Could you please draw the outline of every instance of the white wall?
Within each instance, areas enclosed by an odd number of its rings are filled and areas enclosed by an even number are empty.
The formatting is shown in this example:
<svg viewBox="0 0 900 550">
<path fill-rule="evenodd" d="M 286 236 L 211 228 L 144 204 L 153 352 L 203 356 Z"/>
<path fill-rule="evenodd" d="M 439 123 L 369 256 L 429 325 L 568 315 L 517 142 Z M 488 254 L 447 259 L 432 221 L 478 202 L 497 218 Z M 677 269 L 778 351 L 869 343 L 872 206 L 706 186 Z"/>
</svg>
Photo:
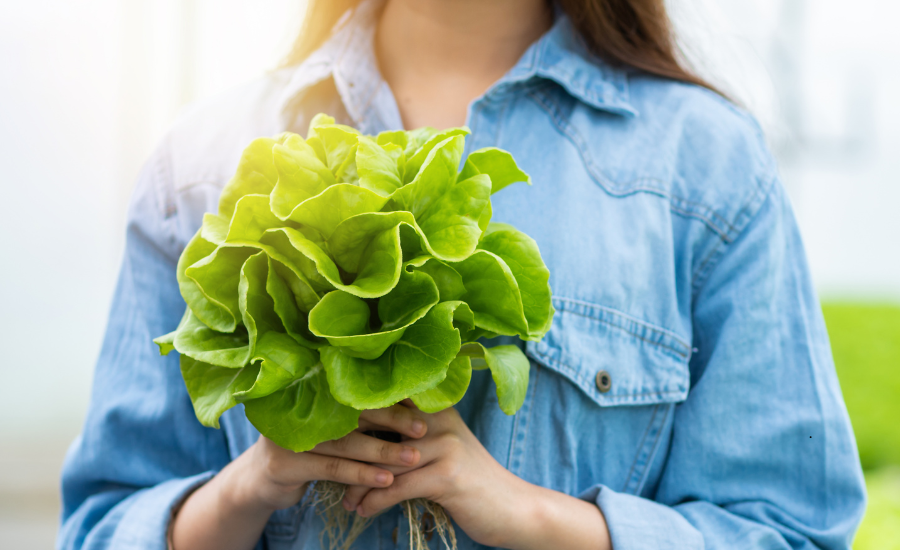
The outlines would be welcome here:
<svg viewBox="0 0 900 550">
<path fill-rule="evenodd" d="M 823 297 L 838 299 L 889 299 L 900 302 L 900 217 L 896 214 L 900 201 L 900 65 L 900 35 L 894 27 L 900 13 L 900 4 L 873 0 L 861 0 L 851 5 L 841 0 L 672 0 L 668 1 L 685 37 L 688 56 L 701 71 L 748 107 L 758 116 L 775 150 L 803 232 L 815 283 Z"/>
<path fill-rule="evenodd" d="M 54 494 L 58 468 L 64 449 L 80 428 L 121 252 L 125 204 L 138 168 L 183 105 L 249 79 L 276 64 L 299 26 L 303 0 L 83 0 L 33 0 L 0 3 L 0 314 L 0 347 L 5 353 L 0 372 L 4 390 L 0 402 L 0 547 L 24 547 L 9 543 L 30 524 L 9 515 L 20 512 L 23 495 Z M 804 232 L 815 280 L 824 296 L 900 297 L 900 102 L 900 34 L 893 28 L 900 12 L 894 3 L 862 0 L 851 5 L 834 0 L 673 0 L 669 1 L 686 38 L 688 54 L 700 68 L 758 113 L 777 151 Z M 45 516 L 44 532 L 53 530 L 53 515 Z"/>
<path fill-rule="evenodd" d="M 31 0 L 27 2 L 0 2 L 0 256 L 0 347 L 4 352 L 0 375 L 4 389 L 0 401 L 0 548 L 50 548 L 55 531 L 57 474 L 65 449 L 80 429 L 88 399 L 93 364 L 98 353 L 121 254 L 126 203 L 138 169 L 184 104 L 247 80 L 276 65 L 299 27 L 303 0 L 270 0 L 264 3 L 235 0 Z"/>
<path fill-rule="evenodd" d="M 3 432 L 31 432 L 36 426 L 66 429 L 78 425 L 121 254 L 125 205 L 138 169 L 184 104 L 252 78 L 276 64 L 299 24 L 301 4 L 287 0 L 267 3 L 265 12 L 246 1 L 178 1 L 92 0 L 76 3 L 59 0 L 44 0 L 0 6 L 0 169 L 3 199 L 0 203 L 0 225 L 5 269 L 0 272 L 0 302 L 3 308 L 1 339 L 8 358 L 0 367 L 4 380 L 23 390 L 0 399 Z M 38 384 L 35 372 L 45 374 Z"/>
</svg>

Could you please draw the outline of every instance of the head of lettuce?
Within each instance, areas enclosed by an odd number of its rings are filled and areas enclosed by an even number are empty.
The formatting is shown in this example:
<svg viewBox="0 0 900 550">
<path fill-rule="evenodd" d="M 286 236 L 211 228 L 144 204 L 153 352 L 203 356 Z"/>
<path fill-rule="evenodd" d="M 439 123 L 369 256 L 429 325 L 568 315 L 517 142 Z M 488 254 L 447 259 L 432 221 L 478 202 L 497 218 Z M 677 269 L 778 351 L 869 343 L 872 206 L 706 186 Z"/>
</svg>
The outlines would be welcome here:
<svg viewBox="0 0 900 550">
<path fill-rule="evenodd" d="M 473 369 L 490 369 L 502 411 L 511 415 L 521 407 L 527 389 L 529 364 L 517 345 L 486 347 L 478 340 L 503 335 L 538 341 L 549 329 L 553 314 L 548 271 L 533 240 L 509 225 L 491 223 L 491 195 L 514 182 L 531 182 L 508 152 L 491 147 L 472 152 L 459 170 L 467 129 L 395 131 L 368 137 L 321 114 L 313 119 L 306 139 L 291 133 L 254 140 L 244 151 L 236 173 L 222 192 L 217 214 L 206 213 L 201 228 L 184 249 L 177 266 L 178 282 L 187 307 L 177 330 L 155 340 L 163 354 L 179 351 L 183 377 L 199 421 L 216 428 L 221 413 L 242 402 L 248 419 L 261 433 L 283 447 L 300 453 L 357 429 L 360 410 L 386 407 L 409 397 L 422 411 L 436 412 L 455 405 L 467 391 Z"/>
</svg>

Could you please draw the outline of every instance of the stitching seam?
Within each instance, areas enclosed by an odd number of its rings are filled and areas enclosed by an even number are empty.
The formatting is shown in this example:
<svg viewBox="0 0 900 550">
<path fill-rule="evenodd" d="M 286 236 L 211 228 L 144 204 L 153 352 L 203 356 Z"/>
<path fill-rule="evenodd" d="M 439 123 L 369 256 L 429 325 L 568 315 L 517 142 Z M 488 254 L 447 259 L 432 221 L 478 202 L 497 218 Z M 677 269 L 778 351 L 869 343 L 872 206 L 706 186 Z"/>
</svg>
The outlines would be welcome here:
<svg viewBox="0 0 900 550">
<path fill-rule="evenodd" d="M 665 398 L 671 396 L 677 397 L 683 395 L 687 390 L 681 389 L 658 391 L 645 391 L 636 393 L 620 394 L 604 399 L 597 395 L 598 391 L 585 388 L 587 381 L 584 377 L 579 375 L 582 371 L 576 370 L 563 362 L 552 358 L 537 349 L 530 350 L 531 355 L 548 366 L 555 367 L 555 370 L 567 376 L 586 392 L 596 400 L 601 399 L 610 404 L 619 404 L 631 398 L 637 398 L 650 397 Z"/>
<path fill-rule="evenodd" d="M 583 138 L 568 125 L 563 117 L 558 105 L 550 105 L 550 102 L 557 103 L 548 95 L 543 93 L 548 86 L 541 86 L 529 91 L 528 95 L 548 114 L 560 133 L 566 137 L 577 149 L 586 169 L 594 181 L 609 194 L 620 198 L 643 192 L 654 194 L 669 200 L 670 209 L 677 214 L 697 219 L 706 225 L 724 240 L 729 241 L 734 238 L 730 234 L 735 232 L 735 227 L 710 207 L 693 202 L 656 187 L 639 186 L 640 183 L 661 182 L 661 180 L 650 178 L 639 178 L 632 181 L 627 189 L 620 185 L 616 185 L 606 179 L 599 171 L 586 149 Z M 692 210 L 685 207 L 695 206 L 698 210 Z M 675 206 L 678 202 L 683 206 Z"/>
<path fill-rule="evenodd" d="M 552 300 L 560 306 L 560 310 L 604 323 L 622 330 L 651 344 L 671 350 L 681 357 L 686 359 L 690 354 L 690 345 L 677 334 L 671 331 L 646 322 L 617 310 L 597 304 L 575 299 L 562 297 L 553 297 Z M 639 326 L 653 334 L 657 334 L 670 338 L 682 346 L 686 351 L 682 351 L 675 347 L 667 344 L 646 339 L 636 332 L 627 329 L 599 316 L 586 315 L 569 307 L 564 307 L 566 303 L 582 306 L 587 309 L 602 311 L 616 318 L 620 318 Z"/>
<path fill-rule="evenodd" d="M 621 492 L 626 493 L 629 485 L 630 485 L 633 474 L 640 457 L 649 433 L 650 432 L 659 409 L 660 405 L 656 405 L 653 409 L 651 417 L 646 427 L 639 444 L 637 447 L 634 459 L 628 473 L 622 486 Z"/>
<path fill-rule="evenodd" d="M 647 458 L 644 471 L 639 480 L 636 488 L 634 494 L 638 495 L 645 485 L 650 472 L 650 466 L 653 462 L 659 447 L 659 443 L 664 432 L 663 428 L 667 420 L 670 411 L 674 409 L 674 405 L 670 404 L 665 407 L 662 418 L 661 418 L 656 430 L 656 436 Z M 663 405 L 659 405 L 661 408 Z"/>
</svg>

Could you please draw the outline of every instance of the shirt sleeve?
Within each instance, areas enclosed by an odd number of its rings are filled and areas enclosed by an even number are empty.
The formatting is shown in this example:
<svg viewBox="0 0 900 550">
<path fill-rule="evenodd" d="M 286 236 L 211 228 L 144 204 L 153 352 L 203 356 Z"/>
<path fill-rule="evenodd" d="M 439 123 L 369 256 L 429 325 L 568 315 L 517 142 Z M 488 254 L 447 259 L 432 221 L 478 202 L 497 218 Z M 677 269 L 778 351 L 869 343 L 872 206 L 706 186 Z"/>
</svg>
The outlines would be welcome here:
<svg viewBox="0 0 900 550">
<path fill-rule="evenodd" d="M 597 503 L 606 517 L 615 550 L 797 548 L 849 549 L 865 505 L 865 488 L 855 442 L 836 376 L 820 306 L 812 287 L 799 232 L 783 187 L 776 181 L 755 216 L 732 243 L 723 242 L 713 256 L 706 280 L 698 282 L 693 311 L 694 355 L 690 363 L 692 388 L 686 401 L 676 407 L 668 459 L 653 500 L 615 492 L 600 485 L 580 496 Z"/>
<path fill-rule="evenodd" d="M 178 289 L 175 270 L 179 247 L 175 238 L 176 213 L 171 199 L 165 143 L 143 169 L 131 201 L 124 256 L 102 349 L 95 370 L 90 404 L 82 434 L 70 448 L 62 472 L 62 523 L 57 542 L 57 549 L 119 549 L 166 550 L 166 536 L 172 508 L 189 492 L 207 480 L 230 460 L 223 432 L 199 425 L 180 374 L 178 354 L 161 357 L 152 339 L 175 329 L 185 306 Z"/>
</svg>

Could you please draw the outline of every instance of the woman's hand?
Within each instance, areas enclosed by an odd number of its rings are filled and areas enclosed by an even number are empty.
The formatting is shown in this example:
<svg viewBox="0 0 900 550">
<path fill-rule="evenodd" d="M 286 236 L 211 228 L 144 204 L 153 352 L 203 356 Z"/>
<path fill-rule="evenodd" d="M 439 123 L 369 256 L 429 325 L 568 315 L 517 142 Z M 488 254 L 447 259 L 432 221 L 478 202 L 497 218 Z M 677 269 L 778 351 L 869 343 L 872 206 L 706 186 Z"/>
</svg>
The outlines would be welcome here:
<svg viewBox="0 0 900 550">
<path fill-rule="evenodd" d="M 375 489 L 359 486 L 350 487 L 345 497 L 344 506 L 349 509 L 355 508 L 360 515 L 370 516 L 405 500 L 422 497 L 441 504 L 465 532 L 475 541 L 490 546 L 501 545 L 502 533 L 513 526 L 511 522 L 516 512 L 513 505 L 530 486 L 507 470 L 495 460 L 467 427 L 456 410 L 451 408 L 435 414 L 424 414 L 428 424 L 427 435 L 417 440 L 405 442 L 410 446 L 419 449 L 422 459 L 417 467 L 388 467 L 397 475 L 390 487 Z"/>
<path fill-rule="evenodd" d="M 212 479 L 189 496 L 175 517 L 172 527 L 172 542 L 175 550 L 190 549 L 242 550 L 254 547 L 272 511 L 292 506 L 301 499 L 312 480 L 327 480 L 373 488 L 385 488 L 393 482 L 394 477 L 389 468 L 411 468 L 420 462 L 420 451 L 411 445 L 380 440 L 362 433 L 368 430 L 397 431 L 410 441 L 425 435 L 428 430 L 423 413 L 400 404 L 384 409 L 361 412 L 359 428 L 341 439 L 320 444 L 309 452 L 297 453 L 283 449 L 264 436 Z"/>
<path fill-rule="evenodd" d="M 405 500 L 423 498 L 439 503 L 470 538 L 481 544 L 513 549 L 570 548 L 609 549 L 610 541 L 604 517 L 597 506 L 564 494 L 528 483 L 510 472 L 494 459 L 468 428 L 456 410 L 451 408 L 436 414 L 422 414 L 428 425 L 426 436 L 404 442 L 420 451 L 421 459 L 418 465 L 410 467 L 385 466 L 396 475 L 391 486 L 380 488 L 354 486 L 347 491 L 344 503 L 345 508 L 354 509 L 362 516 L 370 516 Z"/>
<path fill-rule="evenodd" d="M 308 452 L 296 453 L 282 448 L 265 437 L 261 437 L 238 461 L 246 457 L 246 473 L 242 491 L 250 492 L 246 500 L 274 510 L 294 505 L 302 496 L 309 481 L 324 480 L 368 487 L 388 487 L 394 479 L 393 474 L 388 468 L 407 468 L 416 466 L 421 458 L 419 450 L 408 445 L 381 440 L 364 434 L 368 430 L 382 430 L 398 432 L 407 438 L 418 438 L 426 434 L 427 426 L 421 412 L 398 404 L 384 409 L 362 411 L 360 418 L 359 429 L 340 439 L 323 443 Z"/>
</svg>

